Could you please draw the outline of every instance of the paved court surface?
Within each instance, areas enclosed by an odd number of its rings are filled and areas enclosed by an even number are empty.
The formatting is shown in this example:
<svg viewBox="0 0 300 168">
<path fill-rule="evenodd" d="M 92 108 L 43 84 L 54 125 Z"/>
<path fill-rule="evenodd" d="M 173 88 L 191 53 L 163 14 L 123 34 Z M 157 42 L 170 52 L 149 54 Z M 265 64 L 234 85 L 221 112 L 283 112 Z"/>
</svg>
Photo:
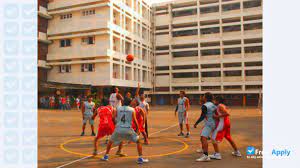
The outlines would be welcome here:
<svg viewBox="0 0 300 168">
<path fill-rule="evenodd" d="M 177 119 L 174 115 L 174 106 L 156 106 L 152 108 L 149 119 L 150 135 L 150 145 L 143 145 L 144 156 L 149 158 L 150 162 L 141 166 L 137 165 L 135 162 L 137 154 L 135 144 L 129 144 L 124 147 L 124 152 L 128 154 L 129 158 L 116 158 L 114 154 L 116 150 L 112 150 L 111 157 L 109 162 L 103 162 L 99 161 L 99 156 L 94 158 L 89 156 L 93 151 L 92 143 L 93 137 L 89 136 L 91 132 L 88 125 L 85 137 L 80 137 L 81 129 L 81 113 L 76 110 L 69 111 L 51 110 L 39 110 L 39 140 L 38 167 L 43 168 L 53 168 L 57 167 L 74 168 L 94 168 L 98 167 L 117 168 L 121 167 L 128 168 L 134 167 L 157 168 L 166 168 L 177 167 L 194 168 L 198 167 L 207 168 L 241 168 L 258 168 L 262 167 L 262 159 L 246 159 L 246 150 L 247 146 L 254 146 L 259 149 L 262 149 L 262 116 L 261 111 L 255 108 L 231 108 L 232 135 L 244 157 L 238 158 L 231 156 L 231 148 L 228 142 L 224 141 L 220 144 L 220 149 L 222 153 L 223 160 L 207 162 L 194 162 L 200 155 L 194 151 L 200 147 L 199 134 L 203 124 L 199 124 L 198 128 L 191 128 L 191 138 L 176 137 L 179 131 L 177 124 Z M 200 106 L 193 105 L 189 115 L 189 119 L 191 127 L 200 115 Z M 102 140 L 98 151 L 105 151 L 104 141 Z M 211 153 L 213 149 L 211 144 L 209 144 L 209 149 Z M 98 125 L 98 118 L 96 122 Z"/>
</svg>

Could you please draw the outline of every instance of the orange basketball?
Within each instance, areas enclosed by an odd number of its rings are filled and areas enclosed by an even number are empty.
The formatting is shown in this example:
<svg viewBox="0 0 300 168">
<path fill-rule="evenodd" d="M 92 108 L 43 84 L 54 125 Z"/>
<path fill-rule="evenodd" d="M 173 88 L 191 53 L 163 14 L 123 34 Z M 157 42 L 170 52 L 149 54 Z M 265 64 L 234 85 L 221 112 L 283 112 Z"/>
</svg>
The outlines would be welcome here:
<svg viewBox="0 0 300 168">
<path fill-rule="evenodd" d="M 128 54 L 126 58 L 128 62 L 129 61 L 130 62 L 134 60 L 134 56 L 130 54 Z"/>
</svg>

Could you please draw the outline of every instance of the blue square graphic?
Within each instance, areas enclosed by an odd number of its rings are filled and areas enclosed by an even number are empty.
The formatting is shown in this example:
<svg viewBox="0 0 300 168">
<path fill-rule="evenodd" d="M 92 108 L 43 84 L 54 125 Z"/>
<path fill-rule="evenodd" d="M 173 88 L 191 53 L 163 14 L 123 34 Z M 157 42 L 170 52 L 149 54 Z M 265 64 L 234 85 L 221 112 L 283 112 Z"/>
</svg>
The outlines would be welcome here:
<svg viewBox="0 0 300 168">
<path fill-rule="evenodd" d="M 22 17 L 25 19 L 35 19 L 37 15 L 37 4 L 23 4 L 22 7 Z"/>
<path fill-rule="evenodd" d="M 36 77 L 34 76 L 30 77 L 24 77 L 22 80 L 22 90 L 24 91 L 28 91 L 30 92 L 35 91 L 36 87 L 37 89 L 37 84 Z"/>
<path fill-rule="evenodd" d="M 25 130 L 27 131 L 23 131 L 23 146 L 36 146 L 37 142 L 37 131 L 35 130 Z"/>
<path fill-rule="evenodd" d="M 22 127 L 25 128 L 36 128 L 37 126 L 37 113 L 35 112 L 24 112 L 23 115 Z"/>
<path fill-rule="evenodd" d="M 255 147 L 251 146 L 248 146 L 247 149 L 246 154 L 249 155 L 254 155 L 255 153 L 255 149 L 256 151 Z"/>
<path fill-rule="evenodd" d="M 17 58 L 12 58 L 8 59 L 4 59 L 3 67 L 4 71 L 4 73 L 11 73 L 11 74 L 19 72 L 19 59 Z"/>
<path fill-rule="evenodd" d="M 36 22 L 23 22 L 22 26 L 22 30 L 23 36 L 28 36 L 35 37 L 37 34 L 37 29 Z"/>
<path fill-rule="evenodd" d="M 4 42 L 4 46 L 3 51 L 4 49 L 4 54 L 10 56 L 17 56 L 19 52 L 19 41 L 15 40 L 5 40 Z"/>
<path fill-rule="evenodd" d="M 5 146 L 17 146 L 19 144 L 20 138 L 18 132 L 18 130 L 13 130 L 5 132 L 3 141 Z"/>
<path fill-rule="evenodd" d="M 35 59 L 23 59 L 22 64 L 23 64 L 22 67 L 23 73 L 28 74 L 36 74 L 37 70 L 37 68 L 36 63 L 37 65 L 37 60 Z"/>
<path fill-rule="evenodd" d="M 22 54 L 25 55 L 32 57 L 30 58 L 36 57 L 37 53 L 37 41 L 35 40 L 25 40 L 23 41 L 22 50 Z"/>
<path fill-rule="evenodd" d="M 19 113 L 7 113 L 5 114 L 4 115 L 4 127 L 7 128 L 18 128 L 19 126 Z"/>
<path fill-rule="evenodd" d="M 4 25 L 4 36 L 9 37 L 13 37 L 18 36 L 19 32 L 19 24 L 16 22 L 6 22 Z"/>
<path fill-rule="evenodd" d="M 3 160 L 5 164 L 15 164 L 19 163 L 19 150 L 20 152 L 19 148 L 10 148 L 12 149 L 7 149 L 3 151 Z"/>
<path fill-rule="evenodd" d="M 11 76 L 7 76 L 9 77 L 5 77 L 4 80 L 4 90 L 7 91 L 14 92 L 18 91 L 19 87 L 19 81 L 17 77 Z"/>
<path fill-rule="evenodd" d="M 34 148 L 26 148 L 28 149 L 23 149 L 22 160 L 23 158 L 23 163 L 26 164 L 36 164 L 37 160 L 37 150 Z"/>
<path fill-rule="evenodd" d="M 3 12 L 4 15 L 4 18 L 9 19 L 17 19 L 19 15 L 19 8 L 18 4 L 6 4 L 3 9 L 5 10 L 3 10 L 4 14 Z"/>
<path fill-rule="evenodd" d="M 18 108 L 19 106 L 19 95 L 17 94 L 6 94 L 8 95 L 4 95 L 4 106 L 6 109 L 10 109 L 14 110 Z"/>
<path fill-rule="evenodd" d="M 34 94 L 23 94 L 22 97 L 22 108 L 27 109 L 33 109 L 37 108 L 37 102 L 36 95 Z"/>
</svg>

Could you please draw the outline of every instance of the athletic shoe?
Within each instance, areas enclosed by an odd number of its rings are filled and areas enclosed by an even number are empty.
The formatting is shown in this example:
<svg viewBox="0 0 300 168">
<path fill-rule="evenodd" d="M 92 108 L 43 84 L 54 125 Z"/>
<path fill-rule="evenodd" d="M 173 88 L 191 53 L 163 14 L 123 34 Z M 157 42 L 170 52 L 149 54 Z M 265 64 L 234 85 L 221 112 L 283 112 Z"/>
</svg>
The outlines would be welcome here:
<svg viewBox="0 0 300 168">
<path fill-rule="evenodd" d="M 241 151 L 236 151 L 232 152 L 233 157 L 234 156 L 241 157 L 242 156 L 240 152 Z"/>
<path fill-rule="evenodd" d="M 83 132 L 82 131 L 81 136 L 84 136 L 85 133 Z"/>
<path fill-rule="evenodd" d="M 210 159 L 221 160 L 222 158 L 220 153 L 214 153 L 213 155 L 209 155 L 209 157 Z"/>
<path fill-rule="evenodd" d="M 150 161 L 147 159 L 145 159 L 141 157 L 139 157 L 137 161 L 138 164 L 148 163 Z"/>
<path fill-rule="evenodd" d="M 207 155 L 203 154 L 200 158 L 196 159 L 197 162 L 205 162 L 210 161 L 210 159 Z"/>
<path fill-rule="evenodd" d="M 177 135 L 179 136 L 184 136 L 184 133 L 182 132 Z"/>
<path fill-rule="evenodd" d="M 203 152 L 202 148 L 200 148 L 195 151 L 198 153 L 203 153 Z"/>
<path fill-rule="evenodd" d="M 117 156 L 122 157 L 126 157 L 127 155 L 127 154 L 120 152 L 122 151 L 117 151 L 116 154 Z"/>
<path fill-rule="evenodd" d="M 191 133 L 187 133 L 185 137 L 185 138 L 189 138 L 190 134 Z"/>
<path fill-rule="evenodd" d="M 104 155 L 101 159 L 103 161 L 108 161 L 109 160 L 109 156 L 108 155 Z"/>
<path fill-rule="evenodd" d="M 92 132 L 91 136 L 95 136 L 95 134 L 96 133 Z"/>
</svg>

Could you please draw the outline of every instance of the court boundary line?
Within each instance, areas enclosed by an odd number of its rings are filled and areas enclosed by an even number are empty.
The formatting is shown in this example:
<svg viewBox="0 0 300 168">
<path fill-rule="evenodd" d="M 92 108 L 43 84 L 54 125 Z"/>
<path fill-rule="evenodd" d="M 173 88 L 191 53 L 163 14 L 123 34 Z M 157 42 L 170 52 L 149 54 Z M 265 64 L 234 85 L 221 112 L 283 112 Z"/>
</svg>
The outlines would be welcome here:
<svg viewBox="0 0 300 168">
<path fill-rule="evenodd" d="M 54 167 L 57 168 L 61 168 L 67 166 L 68 166 L 77 162 L 87 159 L 91 157 L 93 157 L 93 155 L 89 156 L 86 156 L 79 159 L 74 160 L 68 163 L 64 164 L 60 166 Z M 178 124 L 177 122 L 176 124 L 174 124 L 166 128 L 160 130 L 153 133 L 149 134 L 149 137 L 162 132 L 169 129 L 174 127 L 179 125 Z M 99 153 L 97 154 L 101 154 L 107 151 L 105 150 L 104 150 Z M 111 150 L 115 149 L 119 146 L 114 146 L 116 147 L 111 148 Z M 60 148 L 61 146 L 63 144 L 60 144 Z"/>
</svg>

